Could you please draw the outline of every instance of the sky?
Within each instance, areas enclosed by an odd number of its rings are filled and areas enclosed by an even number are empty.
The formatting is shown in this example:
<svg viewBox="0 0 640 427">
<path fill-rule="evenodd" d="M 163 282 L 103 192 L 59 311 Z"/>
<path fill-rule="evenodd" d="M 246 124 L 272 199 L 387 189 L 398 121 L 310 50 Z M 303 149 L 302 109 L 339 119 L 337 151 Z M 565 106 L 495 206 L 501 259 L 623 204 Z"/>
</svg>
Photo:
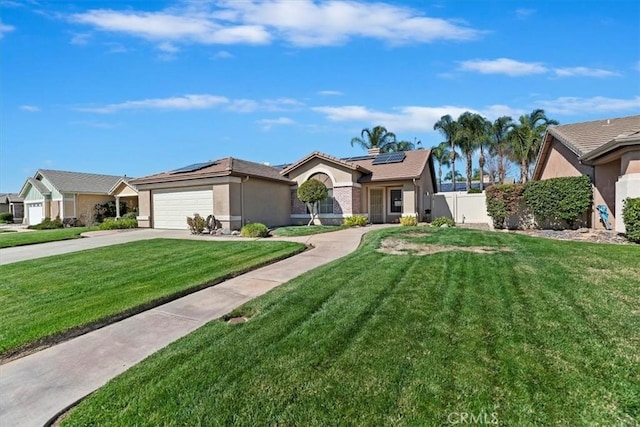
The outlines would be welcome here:
<svg viewBox="0 0 640 427">
<path fill-rule="evenodd" d="M 491 120 L 506 114 L 516 118 L 539 107 L 562 124 L 640 114 L 640 2 L 635 0 L 527 1 L 438 0 L 434 1 L 285 0 L 155 1 L 90 1 L 0 0 L 0 192 L 19 192 L 26 178 L 41 168 L 139 177 L 228 156 L 274 165 L 293 162 L 316 150 L 341 158 L 365 153 L 349 143 L 364 128 L 382 125 L 403 140 L 420 142 L 427 149 L 444 139 L 432 126 L 445 113 L 457 118 L 464 111 L 478 112 Z"/>
</svg>

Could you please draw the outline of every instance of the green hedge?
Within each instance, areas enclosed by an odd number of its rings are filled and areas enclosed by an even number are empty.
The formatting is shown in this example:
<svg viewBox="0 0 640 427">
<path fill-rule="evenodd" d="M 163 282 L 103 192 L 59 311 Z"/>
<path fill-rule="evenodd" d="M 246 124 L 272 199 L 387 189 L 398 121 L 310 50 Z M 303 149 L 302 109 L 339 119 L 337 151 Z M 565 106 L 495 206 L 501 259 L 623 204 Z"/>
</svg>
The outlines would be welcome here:
<svg viewBox="0 0 640 427">
<path fill-rule="evenodd" d="M 430 225 L 433 227 L 442 227 L 444 224 L 448 227 L 455 227 L 455 222 L 453 219 L 446 217 L 438 217 L 432 221 Z"/>
<path fill-rule="evenodd" d="M 102 230 L 127 229 L 137 228 L 138 224 L 136 219 L 126 218 L 121 218 L 117 219 L 111 218 L 105 218 L 103 222 L 99 225 L 99 229 Z"/>
<path fill-rule="evenodd" d="M 520 184 L 501 184 L 488 187 L 485 192 L 488 216 L 492 217 L 494 228 L 501 229 L 505 228 L 505 222 L 509 216 L 518 214 L 522 199 L 524 190 L 524 185 Z"/>
<path fill-rule="evenodd" d="M 50 219 L 52 218 L 47 217 L 39 224 L 35 225 L 31 225 L 27 227 L 28 229 L 43 230 L 63 228 L 63 224 L 62 220 L 58 217 L 57 217 L 53 220 Z"/>
<path fill-rule="evenodd" d="M 268 237 L 269 234 L 268 229 L 265 224 L 259 223 L 249 223 L 242 227 L 240 234 L 244 237 Z"/>
<path fill-rule="evenodd" d="M 624 202 L 623 213 L 622 211 L 627 238 L 628 240 L 636 243 L 640 243 L 640 198 L 627 198 Z"/>
<path fill-rule="evenodd" d="M 1 212 L 0 215 L 0 223 L 12 223 L 13 221 L 13 216 L 11 212 Z"/>
</svg>

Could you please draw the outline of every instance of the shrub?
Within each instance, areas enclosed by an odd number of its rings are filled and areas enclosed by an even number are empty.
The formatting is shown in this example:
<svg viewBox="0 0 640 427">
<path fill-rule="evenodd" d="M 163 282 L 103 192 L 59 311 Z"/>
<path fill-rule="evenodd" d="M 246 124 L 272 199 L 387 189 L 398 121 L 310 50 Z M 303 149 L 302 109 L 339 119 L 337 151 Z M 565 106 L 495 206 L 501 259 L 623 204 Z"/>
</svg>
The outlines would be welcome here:
<svg viewBox="0 0 640 427">
<path fill-rule="evenodd" d="M 414 216 L 403 216 L 401 217 L 400 218 L 400 224 L 403 226 L 416 226 L 418 225 L 418 221 L 416 217 Z"/>
<path fill-rule="evenodd" d="M 137 219 L 137 215 L 138 216 L 136 211 L 130 211 L 121 216 L 121 218 L 128 219 Z"/>
<path fill-rule="evenodd" d="M 626 236 L 629 241 L 637 243 L 640 243 L 640 198 L 627 198 L 624 202 L 623 212 L 622 213 L 626 232 Z"/>
<path fill-rule="evenodd" d="M 579 177 L 565 177 L 555 178 L 539 181 L 531 181 L 526 184 L 523 194 L 526 204 L 532 211 L 536 220 L 549 221 L 556 223 L 563 220 L 567 222 L 570 227 L 574 226 L 575 221 L 592 206 L 592 186 L 589 177 L 584 175 Z"/>
<path fill-rule="evenodd" d="M 43 230 L 63 228 L 63 224 L 60 218 L 56 217 L 53 221 L 48 217 L 46 217 L 40 224 L 27 226 L 28 229 Z"/>
<path fill-rule="evenodd" d="M 470 188 L 467 193 L 468 194 L 481 194 L 482 192 L 483 191 L 477 188 Z"/>
<path fill-rule="evenodd" d="M 348 217 L 344 218 L 343 223 L 344 226 L 354 227 L 355 226 L 364 226 L 366 225 L 368 221 L 366 217 L 361 215 L 353 215 Z"/>
<path fill-rule="evenodd" d="M 431 222 L 431 226 L 434 227 L 441 227 L 445 225 L 449 227 L 454 227 L 456 222 L 452 219 L 447 217 L 438 217 Z"/>
<path fill-rule="evenodd" d="M 0 223 L 12 223 L 13 221 L 13 216 L 11 212 L 3 212 L 1 213 L 0 214 Z"/>
<path fill-rule="evenodd" d="M 249 223 L 242 227 L 240 234 L 244 237 L 267 237 L 269 234 L 268 228 L 264 224 L 260 223 Z"/>
<path fill-rule="evenodd" d="M 99 225 L 99 229 L 102 230 L 127 229 L 137 228 L 138 224 L 136 219 L 126 218 L 115 219 L 113 218 L 105 218 L 102 224 Z"/>
<path fill-rule="evenodd" d="M 206 220 L 197 213 L 195 213 L 193 218 L 187 216 L 187 223 L 190 230 L 192 234 L 198 235 L 203 234 L 203 232 L 206 227 Z"/>
<path fill-rule="evenodd" d="M 109 201 L 102 204 L 96 204 L 94 207 L 94 215 L 95 221 L 99 223 L 103 222 L 107 218 L 114 218 L 117 216 L 116 205 L 116 201 Z M 122 201 L 120 203 L 120 214 L 123 215 L 127 213 L 128 211 L 126 202 Z"/>
<path fill-rule="evenodd" d="M 67 228 L 72 227 L 82 227 L 83 225 L 81 221 L 76 218 L 66 218 L 61 222 L 63 223 L 63 227 Z"/>
<path fill-rule="evenodd" d="M 505 221 L 509 216 L 518 214 L 520 205 L 523 199 L 524 185 L 520 184 L 502 184 L 488 187 L 485 192 L 486 196 L 487 213 L 492 218 L 493 222 L 494 228 L 502 230 L 505 226 Z"/>
</svg>

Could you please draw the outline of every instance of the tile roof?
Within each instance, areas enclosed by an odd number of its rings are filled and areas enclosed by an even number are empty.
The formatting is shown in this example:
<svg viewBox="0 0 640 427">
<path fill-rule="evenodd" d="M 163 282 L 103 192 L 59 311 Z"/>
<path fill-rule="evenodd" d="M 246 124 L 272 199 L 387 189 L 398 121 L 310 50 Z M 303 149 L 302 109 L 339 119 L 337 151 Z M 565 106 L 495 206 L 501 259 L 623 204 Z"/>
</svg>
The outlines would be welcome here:
<svg viewBox="0 0 640 427">
<path fill-rule="evenodd" d="M 299 166 L 305 163 L 313 158 L 319 158 L 330 162 L 336 164 L 340 165 L 352 170 L 358 170 L 364 173 L 372 172 L 361 165 L 355 162 L 350 161 L 350 159 L 342 159 L 334 157 L 318 151 L 315 151 L 296 162 L 285 167 L 281 172 L 281 174 L 285 175 Z"/>
<path fill-rule="evenodd" d="M 132 180 L 131 183 L 135 185 L 155 183 L 171 182 L 203 178 L 227 176 L 248 176 L 283 182 L 291 184 L 290 180 L 282 176 L 279 169 L 266 165 L 229 157 L 216 160 L 208 166 L 195 170 L 187 172 L 183 172 L 169 171 L 147 176 Z"/>
<path fill-rule="evenodd" d="M 44 177 L 60 192 L 75 193 L 108 194 L 113 185 L 119 181 L 122 177 L 120 176 L 73 172 L 53 170 L 39 170 L 36 175 L 40 174 Z"/>
<path fill-rule="evenodd" d="M 373 165 L 372 163 L 376 156 L 369 156 L 358 159 L 352 162 L 371 172 L 362 177 L 358 182 L 369 182 L 398 180 L 411 179 L 420 177 L 423 173 L 428 164 L 431 152 L 428 148 L 427 150 L 414 150 L 405 152 L 406 156 L 403 162 L 395 163 Z"/>
<path fill-rule="evenodd" d="M 582 156 L 614 139 L 620 135 L 627 134 L 640 130 L 640 115 L 626 117 L 600 120 L 563 125 L 553 126 L 548 128 L 548 133 L 553 136 L 564 144 L 579 156 Z"/>
</svg>

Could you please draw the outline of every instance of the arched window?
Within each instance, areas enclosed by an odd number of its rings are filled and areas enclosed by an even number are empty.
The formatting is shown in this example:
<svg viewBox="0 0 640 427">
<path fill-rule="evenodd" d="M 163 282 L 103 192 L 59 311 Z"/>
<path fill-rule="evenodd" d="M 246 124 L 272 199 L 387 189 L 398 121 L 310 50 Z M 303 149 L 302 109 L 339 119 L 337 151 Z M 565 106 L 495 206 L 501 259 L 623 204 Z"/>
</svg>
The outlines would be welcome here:
<svg viewBox="0 0 640 427">
<path fill-rule="evenodd" d="M 324 184 L 328 191 L 327 198 L 323 200 L 318 203 L 318 214 L 330 214 L 334 213 L 333 206 L 333 183 L 331 179 L 327 174 L 323 173 L 315 173 L 308 179 L 314 179 L 319 181 Z"/>
</svg>

